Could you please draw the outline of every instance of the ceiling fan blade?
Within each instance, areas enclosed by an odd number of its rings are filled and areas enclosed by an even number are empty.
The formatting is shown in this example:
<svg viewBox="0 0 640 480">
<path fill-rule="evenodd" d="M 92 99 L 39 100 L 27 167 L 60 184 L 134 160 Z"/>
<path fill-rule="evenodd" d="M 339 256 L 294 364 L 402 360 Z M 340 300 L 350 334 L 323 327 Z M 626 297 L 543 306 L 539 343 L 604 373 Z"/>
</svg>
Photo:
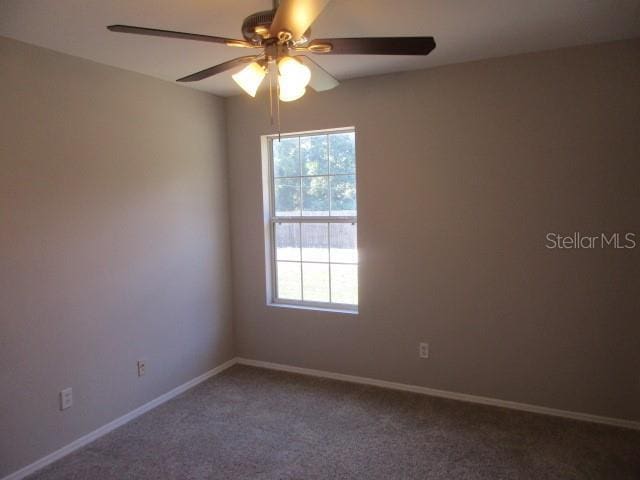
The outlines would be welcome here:
<svg viewBox="0 0 640 480">
<path fill-rule="evenodd" d="M 279 33 L 283 31 L 290 32 L 294 40 L 299 39 L 306 31 L 323 10 L 330 0 L 281 0 L 270 28 L 270 33 L 272 37 L 277 38 Z"/>
<path fill-rule="evenodd" d="M 134 26 L 122 25 L 109 25 L 107 29 L 114 32 L 154 36 L 169 38 L 174 38 L 199 41 L 213 43 L 224 44 L 230 46 L 243 47 L 250 48 L 258 46 L 245 41 L 220 37 L 198 34 L 189 33 Z"/>
<path fill-rule="evenodd" d="M 181 78 L 176 80 L 178 82 L 190 82 L 202 80 L 208 78 L 217 74 L 255 61 L 260 56 L 246 56 L 240 57 L 228 61 Z"/>
<path fill-rule="evenodd" d="M 317 39 L 310 42 L 307 48 L 314 53 L 333 54 L 361 54 L 384 55 L 427 55 L 434 49 L 436 45 L 433 37 L 373 37 L 371 38 L 341 38 Z M 328 45 L 332 45 L 330 50 L 323 48 Z"/>
<path fill-rule="evenodd" d="M 330 74 L 314 61 L 310 58 L 304 55 L 295 56 L 299 59 L 311 70 L 311 79 L 308 85 L 316 91 L 324 91 L 332 89 L 339 85 L 339 81 Z"/>
</svg>

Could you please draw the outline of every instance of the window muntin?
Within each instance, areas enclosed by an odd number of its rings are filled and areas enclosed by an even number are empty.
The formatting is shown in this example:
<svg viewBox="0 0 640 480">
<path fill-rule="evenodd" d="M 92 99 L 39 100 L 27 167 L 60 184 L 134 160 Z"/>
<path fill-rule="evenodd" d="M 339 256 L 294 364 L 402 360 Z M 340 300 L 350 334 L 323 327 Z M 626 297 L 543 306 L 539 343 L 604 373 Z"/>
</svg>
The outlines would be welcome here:
<svg viewBox="0 0 640 480">
<path fill-rule="evenodd" d="M 345 129 L 283 136 L 279 141 L 277 137 L 267 137 L 267 151 L 269 159 L 269 229 L 271 284 L 271 302 L 325 308 L 356 310 L 358 301 L 357 202 L 356 187 L 355 133 L 353 129 Z"/>
</svg>

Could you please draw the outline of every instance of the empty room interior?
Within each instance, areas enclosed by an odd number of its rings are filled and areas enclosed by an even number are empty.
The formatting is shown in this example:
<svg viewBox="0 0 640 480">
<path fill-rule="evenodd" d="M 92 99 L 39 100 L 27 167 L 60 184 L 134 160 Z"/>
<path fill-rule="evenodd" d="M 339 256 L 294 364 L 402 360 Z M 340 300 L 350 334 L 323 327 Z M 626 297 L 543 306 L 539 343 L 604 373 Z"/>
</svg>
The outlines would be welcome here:
<svg viewBox="0 0 640 480">
<path fill-rule="evenodd" d="M 0 11 L 0 480 L 407 479 L 562 479 L 640 480 L 640 0 L 245 0 L 1 0 Z"/>
</svg>

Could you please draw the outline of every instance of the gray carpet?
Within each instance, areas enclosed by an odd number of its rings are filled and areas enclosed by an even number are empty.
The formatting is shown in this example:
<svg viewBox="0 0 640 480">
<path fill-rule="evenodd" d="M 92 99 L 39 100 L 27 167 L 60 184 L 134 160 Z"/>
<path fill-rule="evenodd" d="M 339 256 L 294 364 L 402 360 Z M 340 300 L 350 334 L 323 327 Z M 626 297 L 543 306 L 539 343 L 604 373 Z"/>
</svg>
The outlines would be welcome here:
<svg viewBox="0 0 640 480">
<path fill-rule="evenodd" d="M 368 479 L 616 479 L 640 479 L 640 432 L 393 391 L 242 366 L 235 366 L 28 478 L 32 480 L 75 479 Z"/>
</svg>

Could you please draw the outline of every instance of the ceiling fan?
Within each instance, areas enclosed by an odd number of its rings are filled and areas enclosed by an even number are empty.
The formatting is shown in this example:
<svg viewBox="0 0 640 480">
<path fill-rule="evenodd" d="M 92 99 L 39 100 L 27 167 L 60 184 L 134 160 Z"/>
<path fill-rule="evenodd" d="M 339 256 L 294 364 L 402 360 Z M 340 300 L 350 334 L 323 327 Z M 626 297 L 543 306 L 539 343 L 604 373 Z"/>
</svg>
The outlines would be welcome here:
<svg viewBox="0 0 640 480">
<path fill-rule="evenodd" d="M 428 55 L 435 47 L 434 37 L 386 37 L 310 39 L 310 26 L 331 0 L 274 0 L 272 10 L 257 12 L 244 19 L 242 26 L 243 40 L 126 25 L 111 25 L 107 27 L 110 31 L 135 34 L 183 39 L 222 44 L 227 46 L 259 50 L 258 54 L 239 57 L 178 79 L 177 82 L 190 82 L 202 80 L 217 74 L 244 66 L 242 70 L 231 76 L 235 82 L 253 98 L 257 90 L 269 71 L 277 75 L 278 98 L 282 101 L 293 101 L 303 96 L 307 85 L 317 91 L 329 90 L 337 86 L 339 82 L 305 53 L 326 55 L 345 54 L 396 55 Z"/>
</svg>

